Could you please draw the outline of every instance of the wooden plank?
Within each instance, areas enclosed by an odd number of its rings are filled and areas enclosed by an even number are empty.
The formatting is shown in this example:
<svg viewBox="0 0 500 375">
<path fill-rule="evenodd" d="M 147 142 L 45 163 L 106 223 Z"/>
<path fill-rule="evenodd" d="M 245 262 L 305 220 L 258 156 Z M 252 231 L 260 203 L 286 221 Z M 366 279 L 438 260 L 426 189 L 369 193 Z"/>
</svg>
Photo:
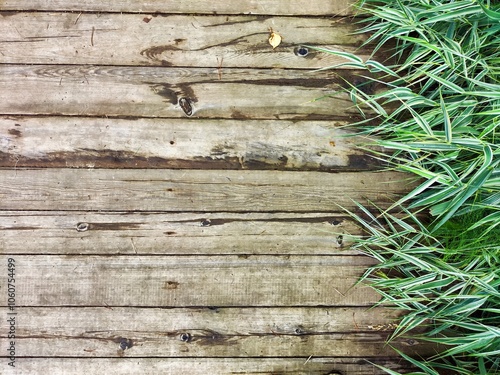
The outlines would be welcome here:
<svg viewBox="0 0 500 375">
<path fill-rule="evenodd" d="M 369 141 L 361 137 L 349 136 L 348 130 L 340 129 L 346 122 L 306 121 L 297 122 L 269 120 L 261 121 L 215 120 L 191 121 L 187 119 L 139 119 L 135 120 L 92 118 L 54 117 L 0 117 L 0 167 L 43 167 L 132 168 L 231 169 L 268 169 L 291 170 L 352 171 L 380 168 L 381 164 L 356 147 Z"/>
<path fill-rule="evenodd" d="M 164 309 L 160 308 L 102 307 L 19 307 L 14 310 L 22 322 L 16 330 L 18 339 L 53 338 L 66 338 L 95 340 L 122 337 L 138 337 L 155 339 L 168 338 L 180 339 L 180 333 L 191 333 L 191 339 L 188 343 L 199 344 L 199 333 L 211 331 L 226 336 L 257 336 L 262 335 L 293 336 L 322 335 L 338 333 L 391 333 L 396 327 L 395 323 L 401 318 L 401 311 L 378 307 L 371 308 L 361 307 L 321 307 L 281 308 L 270 307 L 262 308 L 224 308 L 208 307 Z M 78 350 L 78 346 L 67 349 L 63 356 L 73 356 Z M 48 347 L 46 352 L 28 353 L 20 356 L 51 355 Z M 97 352 L 79 353 L 86 356 L 99 356 Z M 9 310 L 3 306 L 0 311 L 5 317 Z M 325 356 L 336 356 L 332 352 Z M 240 357 L 243 352 L 235 355 Z M 302 353 L 295 356 L 307 355 Z"/>
<path fill-rule="evenodd" d="M 347 234 L 361 234 L 359 228 L 345 215 L 266 213 L 210 213 L 206 214 L 186 213 L 169 214 L 120 212 L 114 213 L 16 211 L 8 212 L 0 210 L 0 247 L 4 254 L 80 254 L 109 255 L 113 254 L 132 255 L 217 255 L 298 254 L 321 255 L 358 255 L 358 252 L 348 249 L 351 243 Z"/>
<path fill-rule="evenodd" d="M 17 330 L 16 341 L 19 348 L 17 355 L 23 357 L 116 357 L 120 356 L 133 357 L 308 357 L 312 352 L 317 356 L 349 356 L 353 357 L 394 355 L 394 351 L 384 343 L 395 327 L 396 314 L 385 309 L 368 310 L 364 308 L 283 308 L 249 309 L 221 308 L 172 309 L 122 308 L 106 308 L 18 308 L 16 318 L 20 323 Z M 393 346 L 409 354 L 429 352 L 431 346 L 404 339 L 393 340 Z"/>
<path fill-rule="evenodd" d="M 367 199 L 382 207 L 394 202 L 412 187 L 404 174 L 396 172 L 347 172 L 340 174 L 329 174 L 318 172 L 303 172 L 199 170 L 132 169 L 43 169 L 39 170 L 0 170 L 0 210 L 74 210 L 113 211 L 214 212 L 340 212 L 342 207 L 356 209 L 353 200 L 360 201 Z"/>
<path fill-rule="evenodd" d="M 87 66 L 46 65 L 36 66 L 0 65 L 0 114 L 47 114 L 62 115 L 159 117 L 227 118 L 242 119 L 306 119 L 351 120 L 358 114 L 347 94 L 340 94 L 328 99 L 317 100 L 326 95 L 339 91 L 345 80 L 354 84 L 360 84 L 366 80 L 349 71 L 333 72 L 306 72 L 298 70 L 268 69 L 225 69 L 220 78 L 218 69 L 202 68 L 183 69 L 179 68 Z"/>
<path fill-rule="evenodd" d="M 188 256 L 74 256 L 15 255 L 15 262 L 17 306 L 126 306 L 185 307 L 208 306 L 370 306 L 381 298 L 372 288 L 357 283 L 367 266 L 375 264 L 371 258 L 355 256 L 340 257 L 336 256 Z M 1 255 L 0 259 L 5 265 L 9 256 Z"/>
<path fill-rule="evenodd" d="M 309 358 L 171 358 L 167 360 L 163 358 L 18 358 L 18 367 L 6 369 L 5 375 L 28 375 L 49 373 L 54 374 L 74 375 L 106 373 L 108 375 L 119 375 L 132 373 L 139 375 L 152 375 L 156 374 L 175 375 L 183 374 L 198 375 L 214 374 L 221 375 L 249 374 L 262 375 L 341 375 L 345 374 L 368 375 L 382 375 L 387 373 L 378 369 L 368 362 L 386 366 L 398 372 L 407 373 L 411 368 L 397 357 L 329 358 L 318 358 L 313 356 Z"/>
<path fill-rule="evenodd" d="M 235 67 L 258 68 L 298 68 L 305 69 L 322 68 L 342 63 L 346 60 L 331 55 L 300 47 L 305 45 L 326 47 L 341 51 L 356 53 L 364 59 L 370 58 L 371 50 L 359 48 L 365 37 L 356 33 L 357 25 L 349 20 L 333 18 L 234 16 L 204 16 L 182 15 L 156 16 L 140 14 L 22 13 L 0 15 L 0 51 L 3 63 L 20 64 L 32 63 L 41 64 L 145 65 L 220 68 L 223 75 L 225 68 Z M 269 44 L 270 28 L 282 37 L 282 43 L 275 49 Z"/>
<path fill-rule="evenodd" d="M 103 12 L 176 13 L 213 14 L 239 14 L 272 15 L 307 15 L 340 16 L 348 15 L 352 13 L 351 5 L 354 1 L 346 0 L 338 0 L 326 2 L 322 0 L 253 0 L 237 1 L 215 0 L 192 0 L 188 2 L 184 1 L 164 0 L 154 0 L 139 2 L 132 0 L 107 0 L 103 1 L 93 0 L 87 0 L 83 2 L 75 0 L 1 0 L 0 9 L 5 10 L 70 11 Z"/>
</svg>

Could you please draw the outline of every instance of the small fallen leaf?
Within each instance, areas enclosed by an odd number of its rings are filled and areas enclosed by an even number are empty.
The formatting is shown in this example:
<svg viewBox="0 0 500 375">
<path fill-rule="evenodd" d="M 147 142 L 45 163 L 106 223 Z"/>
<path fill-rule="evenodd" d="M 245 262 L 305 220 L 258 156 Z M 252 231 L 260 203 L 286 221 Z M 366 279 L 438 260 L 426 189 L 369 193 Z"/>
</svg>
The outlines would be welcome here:
<svg viewBox="0 0 500 375">
<path fill-rule="evenodd" d="M 282 40 L 282 37 L 277 33 L 275 33 L 271 28 L 270 31 L 269 43 L 273 48 L 274 49 L 278 46 L 279 46 Z"/>
</svg>

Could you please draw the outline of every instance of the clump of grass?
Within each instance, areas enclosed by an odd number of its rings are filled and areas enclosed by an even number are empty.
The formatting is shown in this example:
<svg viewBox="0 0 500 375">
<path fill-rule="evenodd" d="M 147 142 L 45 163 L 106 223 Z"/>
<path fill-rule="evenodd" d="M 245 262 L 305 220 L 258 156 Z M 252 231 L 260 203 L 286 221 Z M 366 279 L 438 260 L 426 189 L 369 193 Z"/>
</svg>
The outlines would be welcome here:
<svg viewBox="0 0 500 375">
<path fill-rule="evenodd" d="M 371 33 L 368 42 L 375 46 L 375 52 L 391 43 L 395 45 L 392 65 L 371 59 L 364 61 L 353 54 L 325 49 L 320 50 L 343 57 L 347 62 L 334 66 L 362 69 L 382 77 L 378 80 L 386 89 L 373 95 L 354 85 L 348 89 L 353 102 L 365 119 L 355 125 L 362 133 L 378 136 L 375 143 L 391 153 L 378 153 L 378 157 L 387 159 L 395 169 L 414 174 L 421 183 L 388 210 L 373 211 L 359 204 L 360 214 L 351 214 L 369 234 L 363 238 L 358 238 L 355 246 L 379 260 L 379 264 L 368 270 L 363 278 L 383 295 L 382 301 L 407 311 L 393 337 L 409 335 L 415 327 L 425 325 L 428 329 L 417 338 L 440 344 L 443 349 L 430 358 L 413 358 L 400 354 L 421 369 L 420 374 L 436 374 L 446 369 L 461 374 L 500 374 L 500 146 L 498 141 L 500 118 L 500 8 L 487 0 L 359 0 L 358 7 L 365 17 L 362 32 Z M 430 217 L 429 221 L 421 221 L 422 215 Z"/>
</svg>

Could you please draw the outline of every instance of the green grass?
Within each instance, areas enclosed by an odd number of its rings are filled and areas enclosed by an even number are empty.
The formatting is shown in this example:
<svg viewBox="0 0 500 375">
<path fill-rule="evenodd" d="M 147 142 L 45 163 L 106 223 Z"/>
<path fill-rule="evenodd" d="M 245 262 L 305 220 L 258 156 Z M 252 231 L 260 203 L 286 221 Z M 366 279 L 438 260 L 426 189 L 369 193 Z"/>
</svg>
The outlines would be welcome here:
<svg viewBox="0 0 500 375">
<path fill-rule="evenodd" d="M 500 374 L 500 144 L 500 5 L 489 0 L 360 0 L 358 6 L 364 18 L 361 31 L 371 34 L 368 42 L 375 46 L 374 53 L 390 45 L 394 45 L 391 63 L 377 61 L 373 58 L 365 61 L 352 54 L 323 48 L 319 50 L 345 58 L 345 63 L 324 69 L 347 67 L 364 70 L 369 80 L 377 80 L 386 88 L 373 94 L 353 85 L 348 88 L 351 98 L 365 120 L 355 124 L 358 132 L 375 136 L 376 144 L 384 149 L 377 157 L 386 159 L 392 168 L 412 174 L 419 182 L 417 187 L 387 210 L 359 205 L 357 212 L 351 214 L 368 234 L 356 240 L 355 247 L 376 258 L 380 263 L 368 270 L 363 278 L 383 296 L 381 303 L 394 306 L 407 312 L 391 338 L 404 335 L 439 344 L 439 350 L 431 358 L 411 358 L 401 353 L 403 357 L 421 369 L 417 374 L 436 374 L 445 371 L 462 374 Z M 415 336 L 412 330 L 417 327 L 427 327 L 425 333 Z"/>
</svg>

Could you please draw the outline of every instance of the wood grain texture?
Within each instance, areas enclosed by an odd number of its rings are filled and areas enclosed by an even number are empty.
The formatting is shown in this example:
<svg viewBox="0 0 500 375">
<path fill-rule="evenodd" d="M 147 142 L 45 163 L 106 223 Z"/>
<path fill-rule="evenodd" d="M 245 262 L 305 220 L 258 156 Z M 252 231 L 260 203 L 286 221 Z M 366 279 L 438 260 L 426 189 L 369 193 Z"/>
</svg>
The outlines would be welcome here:
<svg viewBox="0 0 500 375">
<path fill-rule="evenodd" d="M 347 60 L 309 49 L 298 49 L 303 45 L 326 47 L 340 51 L 356 53 L 365 60 L 372 54 L 369 48 L 360 49 L 360 45 L 366 38 L 356 32 L 357 26 L 349 20 L 336 18 L 236 16 L 212 16 L 176 15 L 164 16 L 136 14 L 23 13 L 0 14 L 0 52 L 4 63 L 123 65 L 154 65 L 176 67 L 221 68 L 221 75 L 229 67 L 266 68 L 296 68 L 305 69 L 322 68 L 342 63 Z M 270 28 L 282 37 L 281 44 L 275 49 L 269 44 Z"/>
<path fill-rule="evenodd" d="M 40 170 L 0 170 L 0 210 L 66 210 L 119 211 L 208 212 L 343 212 L 340 207 L 355 209 L 353 200 L 360 201 L 368 199 L 382 207 L 394 202 L 413 186 L 407 182 L 405 175 L 397 172 L 347 172 L 340 174 L 329 174 L 318 172 L 236 171 L 207 170 L 123 169 L 44 169 Z"/>
<path fill-rule="evenodd" d="M 20 307 L 17 311 L 23 322 L 18 331 L 18 338 L 31 339 L 43 337 L 52 338 L 67 338 L 96 340 L 100 338 L 105 339 L 140 336 L 144 338 L 175 338 L 182 342 L 197 342 L 196 333 L 200 331 L 211 331 L 227 336 L 256 336 L 265 335 L 290 336 L 321 335 L 339 333 L 388 333 L 393 331 L 401 313 L 397 311 L 379 307 L 310 307 L 292 308 L 288 307 L 278 308 L 269 307 L 263 308 L 232 308 L 216 307 L 176 308 L 164 309 L 160 308 L 100 307 Z M 78 351 L 78 347 L 66 348 L 67 352 L 63 355 L 71 356 Z M 183 333 L 191 333 L 192 339 L 183 341 L 179 336 Z M 0 311 L 5 316 L 9 310 L 3 306 Z M 28 352 L 27 356 L 37 354 Z"/>
<path fill-rule="evenodd" d="M 268 169 L 291 170 L 351 171 L 380 168 L 381 164 L 356 147 L 369 141 L 361 137 L 349 136 L 349 132 L 340 128 L 346 122 L 314 121 L 293 121 L 215 120 L 194 121 L 187 119 L 141 119 L 131 120 L 96 118 L 52 117 L 0 117 L 0 167 L 38 167 L 133 168 L 226 169 Z"/>
<path fill-rule="evenodd" d="M 276 357 L 304 356 L 308 352 L 320 356 L 350 356 L 354 357 L 394 355 L 394 351 L 384 343 L 396 325 L 386 323 L 395 319 L 397 315 L 382 309 L 369 310 L 362 308 L 263 308 L 217 308 L 169 309 L 124 308 L 19 308 L 17 318 L 24 323 L 18 332 L 17 339 L 20 349 L 19 356 L 62 357 Z M 429 352 L 429 345 L 399 338 L 392 343 L 397 348 L 411 354 Z"/>
<path fill-rule="evenodd" d="M 220 307 L 239 306 L 370 306 L 381 298 L 374 290 L 357 282 L 367 267 L 375 263 L 371 258 L 355 256 L 338 257 L 283 256 L 72 256 L 16 255 L 16 305 L 21 306 L 94 306 L 181 307 L 214 306 Z M 7 256 L 0 256 L 2 263 L 7 264 Z"/>
<path fill-rule="evenodd" d="M 347 234 L 360 235 L 360 230 L 346 215 L 267 213 L 220 213 L 194 214 L 184 213 L 171 214 L 118 212 L 113 213 L 17 211 L 0 211 L 0 247 L 4 254 L 69 254 L 119 255 L 226 255 L 236 254 L 243 255 L 266 254 L 284 255 L 289 254 L 330 255 L 360 255 L 355 251 L 349 249 L 351 241 Z"/>
<path fill-rule="evenodd" d="M 20 366 L 11 372 L 7 368 L 5 375 L 28 375 L 48 373 L 69 375 L 96 374 L 104 372 L 109 375 L 135 374 L 140 375 L 154 375 L 158 374 L 175 375 L 183 374 L 198 375 L 214 374 L 223 375 L 248 374 L 261 375 L 380 375 L 387 373 L 376 368 L 368 362 L 379 364 L 403 373 L 408 373 L 411 369 L 396 357 L 332 358 L 322 358 L 314 357 L 312 353 L 310 358 L 167 358 L 27 358 L 19 358 Z"/>
<path fill-rule="evenodd" d="M 129 67 L 46 65 L 34 66 L 0 65 L 0 114 L 27 114 L 140 117 L 175 117 L 254 119 L 302 119 L 353 120 L 359 114 L 346 94 L 337 93 L 334 97 L 318 100 L 326 95 L 338 92 L 346 80 L 354 84 L 362 84 L 367 79 L 359 77 L 357 73 L 348 71 L 330 72 L 306 72 L 298 70 L 268 69 L 225 69 L 219 80 L 218 69 L 192 68 Z M 365 89 L 373 90 L 375 86 L 370 83 Z"/>
<path fill-rule="evenodd" d="M 268 15 L 311 15 L 336 16 L 352 14 L 351 0 L 338 0 L 325 2 L 324 0 L 248 0 L 242 1 L 208 0 L 177 1 L 171 0 L 154 0 L 139 2 L 132 0 L 107 0 L 103 1 L 93 0 L 87 0 L 83 2 L 75 0 L 0 0 L 0 9 L 5 10 L 69 11 L 104 12 L 174 13 L 215 14 L 245 14 Z"/>
</svg>

